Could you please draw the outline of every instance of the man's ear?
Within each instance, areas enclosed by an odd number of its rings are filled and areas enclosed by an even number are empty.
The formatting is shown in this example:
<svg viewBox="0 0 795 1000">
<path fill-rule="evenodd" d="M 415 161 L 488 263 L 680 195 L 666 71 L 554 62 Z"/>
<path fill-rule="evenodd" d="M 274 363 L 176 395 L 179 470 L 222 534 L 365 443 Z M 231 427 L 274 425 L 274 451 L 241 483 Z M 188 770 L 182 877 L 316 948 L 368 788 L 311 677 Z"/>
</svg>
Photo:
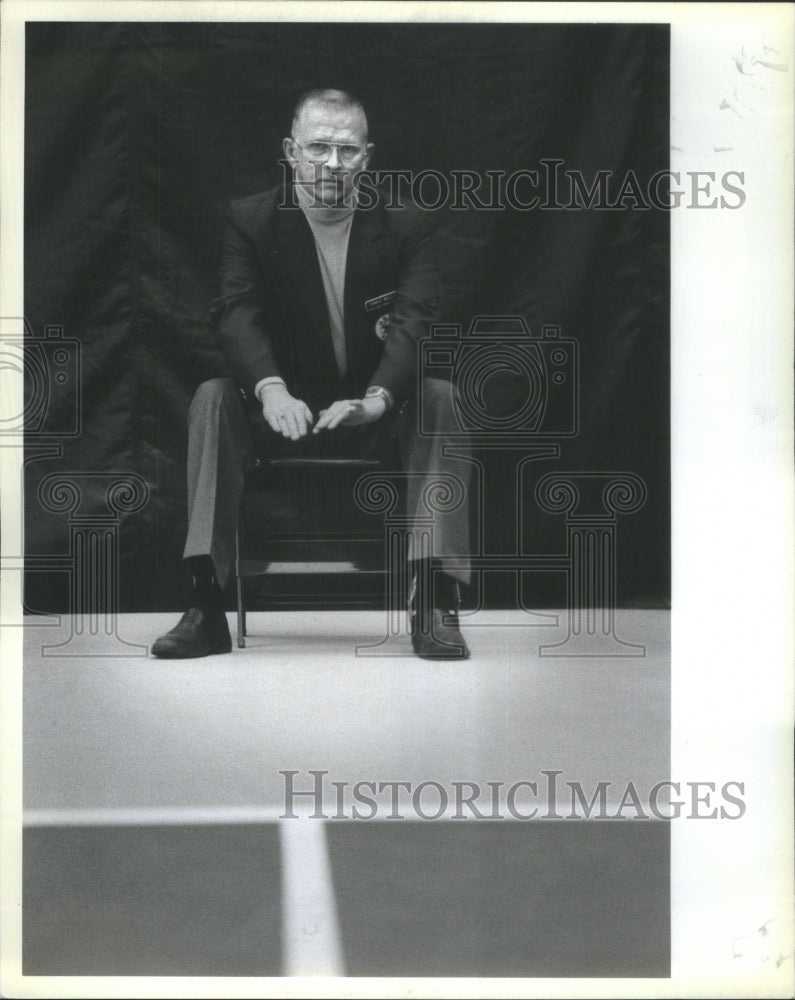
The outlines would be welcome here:
<svg viewBox="0 0 795 1000">
<path fill-rule="evenodd" d="M 365 149 L 364 168 L 366 169 L 369 165 L 373 155 L 375 148 L 375 144 L 368 142 L 366 145 Z"/>
<path fill-rule="evenodd" d="M 291 164 L 295 162 L 294 147 L 294 143 L 291 137 L 287 137 L 283 139 L 283 150 L 285 157 Z"/>
</svg>

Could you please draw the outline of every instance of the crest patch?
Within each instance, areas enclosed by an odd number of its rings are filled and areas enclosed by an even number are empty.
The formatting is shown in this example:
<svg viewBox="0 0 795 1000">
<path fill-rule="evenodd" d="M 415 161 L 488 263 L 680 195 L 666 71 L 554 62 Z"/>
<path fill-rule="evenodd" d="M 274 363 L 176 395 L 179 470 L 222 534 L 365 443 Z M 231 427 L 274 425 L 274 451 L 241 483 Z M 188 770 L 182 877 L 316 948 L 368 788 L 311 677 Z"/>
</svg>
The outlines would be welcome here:
<svg viewBox="0 0 795 1000">
<path fill-rule="evenodd" d="M 389 326 L 391 318 L 391 314 L 383 314 L 377 321 L 375 325 L 375 332 L 377 337 L 382 341 L 386 341 L 389 331 Z"/>
</svg>

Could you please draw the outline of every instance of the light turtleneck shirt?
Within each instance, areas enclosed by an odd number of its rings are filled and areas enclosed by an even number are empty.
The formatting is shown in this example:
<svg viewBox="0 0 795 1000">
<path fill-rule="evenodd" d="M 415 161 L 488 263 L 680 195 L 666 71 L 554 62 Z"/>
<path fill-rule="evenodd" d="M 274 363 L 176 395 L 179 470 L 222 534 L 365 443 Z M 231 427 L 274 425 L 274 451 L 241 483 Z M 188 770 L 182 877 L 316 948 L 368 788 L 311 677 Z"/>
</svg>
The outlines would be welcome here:
<svg viewBox="0 0 795 1000">
<path fill-rule="evenodd" d="M 306 191 L 302 185 L 296 184 L 297 199 L 313 233 L 328 309 L 333 347 L 339 373 L 344 376 L 347 367 L 344 319 L 344 292 L 348 244 L 356 205 L 326 206 L 318 202 L 311 191 Z"/>
</svg>

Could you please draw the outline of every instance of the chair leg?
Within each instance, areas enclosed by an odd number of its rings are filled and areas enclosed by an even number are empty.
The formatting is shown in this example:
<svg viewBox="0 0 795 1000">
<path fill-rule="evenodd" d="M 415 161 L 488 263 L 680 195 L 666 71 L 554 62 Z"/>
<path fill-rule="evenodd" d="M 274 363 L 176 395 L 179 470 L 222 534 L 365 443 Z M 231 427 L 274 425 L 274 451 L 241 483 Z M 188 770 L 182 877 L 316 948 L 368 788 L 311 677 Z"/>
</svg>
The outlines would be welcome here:
<svg viewBox="0 0 795 1000">
<path fill-rule="evenodd" d="M 237 642 L 238 648 L 245 648 L 246 624 L 246 615 L 243 577 L 237 575 L 236 580 L 237 612 Z"/>
<path fill-rule="evenodd" d="M 240 532 L 238 523 L 235 530 L 235 574 L 236 596 L 237 624 L 237 644 L 238 648 L 245 648 L 246 624 L 245 592 L 243 578 L 240 572 Z"/>
</svg>

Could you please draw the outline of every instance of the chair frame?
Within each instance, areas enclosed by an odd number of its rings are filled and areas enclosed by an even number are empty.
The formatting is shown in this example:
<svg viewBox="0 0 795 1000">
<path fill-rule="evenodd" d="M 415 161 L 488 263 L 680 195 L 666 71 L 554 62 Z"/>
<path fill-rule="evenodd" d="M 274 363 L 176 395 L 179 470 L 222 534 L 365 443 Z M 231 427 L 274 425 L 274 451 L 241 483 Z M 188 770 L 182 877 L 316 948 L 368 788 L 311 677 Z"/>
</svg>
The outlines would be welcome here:
<svg viewBox="0 0 795 1000">
<path fill-rule="evenodd" d="M 246 559 L 241 552 L 241 517 L 239 512 L 236 527 L 235 575 L 237 622 L 237 648 L 245 648 L 248 633 L 245 594 L 245 580 L 251 577 L 260 577 L 269 575 L 310 574 L 354 574 L 386 577 L 389 571 L 387 565 L 379 569 L 360 569 L 353 563 L 332 562 L 327 560 L 302 561 L 293 563 L 261 559 Z M 262 470 L 264 464 L 276 471 L 283 469 L 297 470 L 303 467 L 315 470 L 326 467 L 359 470 L 360 476 L 375 472 L 388 472 L 383 462 L 368 459 L 275 458 L 257 461 L 251 471 Z M 342 543 L 349 541 L 380 543 L 382 554 L 384 550 L 384 531 L 377 535 L 364 535 L 360 533 L 344 532 L 334 534 L 333 541 Z M 295 539 L 304 545 L 313 540 L 305 537 Z M 241 504 L 241 511 L 245 497 L 251 494 L 245 491 Z"/>
</svg>

